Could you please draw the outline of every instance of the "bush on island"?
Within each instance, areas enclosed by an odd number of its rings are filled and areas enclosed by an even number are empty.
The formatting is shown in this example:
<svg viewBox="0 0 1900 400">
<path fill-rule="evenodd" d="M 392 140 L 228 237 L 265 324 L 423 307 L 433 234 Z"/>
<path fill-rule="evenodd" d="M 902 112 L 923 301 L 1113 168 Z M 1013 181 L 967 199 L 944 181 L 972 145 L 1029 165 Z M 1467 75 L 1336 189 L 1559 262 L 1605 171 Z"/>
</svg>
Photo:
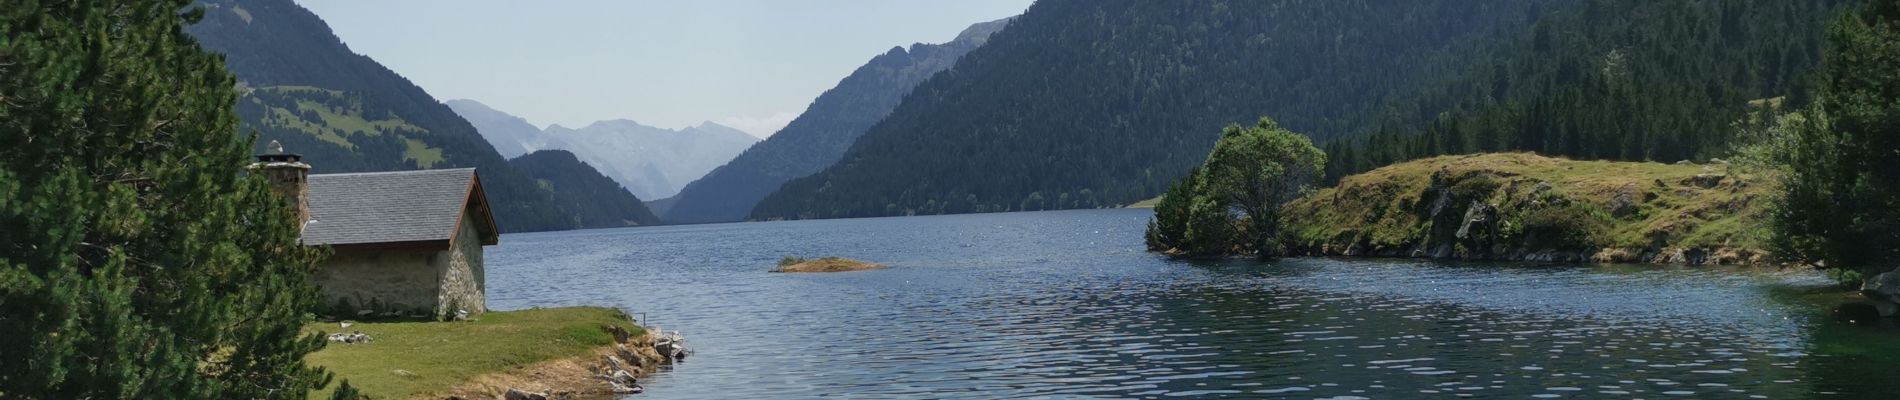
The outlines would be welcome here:
<svg viewBox="0 0 1900 400">
<path fill-rule="evenodd" d="M 1254 127 L 1228 126 L 1203 165 L 1192 171 L 1188 177 L 1174 185 L 1155 207 L 1156 215 L 1145 234 L 1149 250 L 1184 257 L 1219 257 L 1233 255 L 1277 256 L 1287 252 L 1280 232 L 1281 206 L 1301 195 L 1323 176 L 1327 156 L 1304 136 L 1290 131 L 1263 116 Z"/>
</svg>

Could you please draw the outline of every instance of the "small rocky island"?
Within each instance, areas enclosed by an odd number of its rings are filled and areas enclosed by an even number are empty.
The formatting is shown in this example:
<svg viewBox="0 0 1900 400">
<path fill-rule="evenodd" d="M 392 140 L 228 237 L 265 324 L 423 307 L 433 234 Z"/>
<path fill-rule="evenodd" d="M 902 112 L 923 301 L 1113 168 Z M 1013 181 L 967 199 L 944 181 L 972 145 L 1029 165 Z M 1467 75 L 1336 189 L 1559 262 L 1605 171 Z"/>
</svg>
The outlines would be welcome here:
<svg viewBox="0 0 1900 400">
<path fill-rule="evenodd" d="M 807 259 L 796 257 L 785 257 L 779 261 L 777 267 L 770 272 L 779 273 L 817 273 L 857 271 L 882 269 L 887 267 L 883 265 L 836 257 L 827 257 L 815 259 Z"/>
</svg>

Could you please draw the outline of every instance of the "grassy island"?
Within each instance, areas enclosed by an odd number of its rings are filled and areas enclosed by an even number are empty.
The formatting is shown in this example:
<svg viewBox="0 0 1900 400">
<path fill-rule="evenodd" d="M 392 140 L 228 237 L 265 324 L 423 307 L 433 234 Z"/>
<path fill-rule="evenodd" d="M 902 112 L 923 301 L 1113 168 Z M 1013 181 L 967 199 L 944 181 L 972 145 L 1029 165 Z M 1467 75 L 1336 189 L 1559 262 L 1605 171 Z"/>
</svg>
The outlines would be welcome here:
<svg viewBox="0 0 1900 400">
<path fill-rule="evenodd" d="M 1558 261 L 1701 263 L 1741 264 L 1762 262 L 1768 236 L 1766 218 L 1771 185 L 1718 163 L 1704 165 L 1643 162 L 1574 161 L 1522 153 L 1445 156 L 1400 163 L 1343 179 L 1336 187 L 1314 191 L 1283 207 L 1289 244 L 1300 253 L 1318 255 L 1380 256 Z"/>
<path fill-rule="evenodd" d="M 570 359 L 596 360 L 598 352 L 613 345 L 616 339 L 603 327 L 616 325 L 638 336 L 644 332 L 618 310 L 594 307 L 573 307 L 485 313 L 470 322 L 386 322 L 354 323 L 343 331 L 360 331 L 372 337 L 373 341 L 361 344 L 333 343 L 305 358 L 309 363 L 335 373 L 338 382 L 345 380 L 362 393 L 377 399 L 441 398 L 456 393 L 465 386 L 489 381 L 506 381 L 509 374 L 534 375 L 538 366 Z M 316 323 L 305 327 L 310 332 L 337 332 L 340 328 L 339 323 Z M 332 384 L 329 388 L 311 394 L 311 399 L 327 399 L 338 384 Z"/>
<path fill-rule="evenodd" d="M 778 266 L 770 272 L 793 273 L 814 273 L 860 271 L 887 268 L 883 265 L 836 257 L 828 257 L 816 259 L 807 259 L 796 257 L 785 257 L 779 261 Z"/>
</svg>

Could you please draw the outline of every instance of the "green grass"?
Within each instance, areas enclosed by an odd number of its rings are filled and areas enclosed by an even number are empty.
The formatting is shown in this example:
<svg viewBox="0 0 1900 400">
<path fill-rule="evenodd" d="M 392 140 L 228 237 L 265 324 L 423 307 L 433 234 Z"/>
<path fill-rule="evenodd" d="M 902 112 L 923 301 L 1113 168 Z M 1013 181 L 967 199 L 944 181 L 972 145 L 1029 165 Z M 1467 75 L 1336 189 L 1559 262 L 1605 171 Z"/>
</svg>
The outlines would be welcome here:
<svg viewBox="0 0 1900 400">
<path fill-rule="evenodd" d="M 1151 199 L 1140 201 L 1129 205 L 1125 208 L 1155 208 L 1162 199 L 1162 197 L 1156 197 Z"/>
<path fill-rule="evenodd" d="M 348 136 L 361 132 L 366 135 L 375 136 L 385 131 L 405 131 L 426 132 L 426 130 L 393 116 L 386 119 L 368 120 L 363 117 L 360 103 L 349 101 L 342 107 L 332 107 L 312 99 L 320 97 L 329 99 L 346 98 L 346 94 L 342 91 L 306 86 L 269 86 L 256 88 L 252 90 L 297 96 L 296 109 L 314 111 L 322 123 L 316 124 L 303 120 L 290 107 L 279 104 L 264 104 L 272 114 L 271 121 L 279 126 L 303 132 L 347 149 L 354 149 L 354 144 L 349 141 Z M 425 167 L 431 164 L 422 162 L 428 155 L 415 151 L 416 145 L 412 144 L 410 155 Z M 425 144 L 421 150 L 434 150 L 439 155 L 440 149 L 429 149 Z M 250 101 L 262 103 L 259 99 L 252 97 Z"/>
<path fill-rule="evenodd" d="M 419 166 L 423 168 L 431 168 L 436 164 L 444 160 L 443 149 L 429 147 L 426 143 L 416 139 L 405 139 L 406 148 L 404 154 L 405 159 L 412 160 Z"/>
<path fill-rule="evenodd" d="M 375 338 L 372 343 L 355 345 L 335 343 L 307 357 L 307 361 L 335 373 L 337 381 L 324 390 L 310 395 L 314 399 L 327 399 L 331 391 L 345 379 L 354 387 L 377 399 L 402 399 L 440 394 L 477 376 L 519 368 L 546 361 L 584 355 L 593 350 L 613 343 L 613 337 L 602 329 L 607 324 L 618 325 L 637 335 L 642 331 L 618 310 L 594 307 L 574 307 L 485 313 L 470 322 L 416 322 L 356 323 L 348 330 L 365 332 Z M 316 323 L 306 327 L 306 331 L 331 333 L 340 329 L 337 323 Z"/>
<path fill-rule="evenodd" d="M 1466 156 L 1446 156 L 1401 163 L 1343 179 L 1337 187 L 1318 190 L 1291 203 L 1283 209 L 1288 218 L 1286 230 L 1303 246 L 1359 244 L 1373 250 L 1409 247 L 1428 236 L 1432 175 L 1443 169 L 1453 190 L 1469 190 L 1469 198 L 1499 206 L 1503 232 L 1510 233 L 1528 224 L 1573 224 L 1591 234 L 1560 247 L 1577 249 L 1604 248 L 1693 247 L 1759 250 L 1765 247 L 1767 207 L 1772 189 L 1766 180 L 1729 170 L 1727 165 L 1684 165 L 1638 162 L 1580 161 L 1543 157 L 1523 152 Z M 1543 200 L 1569 204 L 1563 207 L 1533 206 L 1526 201 L 1530 189 L 1540 182 L 1552 186 Z M 1697 174 L 1727 174 L 1719 184 L 1706 188 L 1685 183 Z M 1636 203 L 1622 213 L 1612 213 L 1614 201 L 1622 194 Z M 1468 203 L 1452 205 L 1460 213 Z"/>
</svg>

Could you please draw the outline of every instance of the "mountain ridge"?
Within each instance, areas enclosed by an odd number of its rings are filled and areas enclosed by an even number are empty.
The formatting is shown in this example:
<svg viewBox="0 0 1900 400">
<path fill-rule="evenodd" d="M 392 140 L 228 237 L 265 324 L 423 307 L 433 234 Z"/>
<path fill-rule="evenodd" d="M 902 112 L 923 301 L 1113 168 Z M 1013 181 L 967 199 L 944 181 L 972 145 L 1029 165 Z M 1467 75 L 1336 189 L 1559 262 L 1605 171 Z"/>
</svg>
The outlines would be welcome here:
<svg viewBox="0 0 1900 400">
<path fill-rule="evenodd" d="M 457 99 L 444 102 L 476 126 L 476 131 L 497 148 L 507 147 L 519 150 L 524 154 L 546 150 L 568 151 L 640 199 L 654 199 L 674 196 L 685 183 L 697 178 L 735 156 L 760 139 L 737 129 L 711 121 L 676 129 L 660 128 L 624 118 L 598 120 L 578 128 L 570 128 L 557 123 L 538 129 L 529 121 L 470 99 Z"/>
<path fill-rule="evenodd" d="M 1565 0 L 1527 0 L 1497 3 L 1438 0 L 1401 2 L 1372 0 L 1251 2 L 1223 1 L 1041 0 L 949 70 L 917 86 L 896 109 L 857 140 L 837 163 L 814 175 L 790 181 L 756 205 L 750 219 L 836 218 L 1098 207 L 1132 203 L 1161 192 L 1203 159 L 1224 126 L 1270 115 L 1285 126 L 1323 140 L 1358 131 L 1388 113 L 1429 114 L 1443 111 L 1434 105 L 1387 111 L 1387 98 L 1420 87 L 1444 70 L 1465 68 L 1456 56 L 1475 43 L 1524 29 L 1545 6 Z"/>
<path fill-rule="evenodd" d="M 662 208 L 663 219 L 675 223 L 731 222 L 744 219 L 758 202 L 785 182 L 814 173 L 836 162 L 856 139 L 891 111 L 918 83 L 953 67 L 964 55 L 988 42 L 992 35 L 1007 28 L 1014 17 L 972 24 L 951 41 L 940 44 L 915 43 L 908 47 L 896 46 L 882 54 L 875 56 L 818 97 L 796 118 L 784 128 L 686 186 Z"/>
</svg>

